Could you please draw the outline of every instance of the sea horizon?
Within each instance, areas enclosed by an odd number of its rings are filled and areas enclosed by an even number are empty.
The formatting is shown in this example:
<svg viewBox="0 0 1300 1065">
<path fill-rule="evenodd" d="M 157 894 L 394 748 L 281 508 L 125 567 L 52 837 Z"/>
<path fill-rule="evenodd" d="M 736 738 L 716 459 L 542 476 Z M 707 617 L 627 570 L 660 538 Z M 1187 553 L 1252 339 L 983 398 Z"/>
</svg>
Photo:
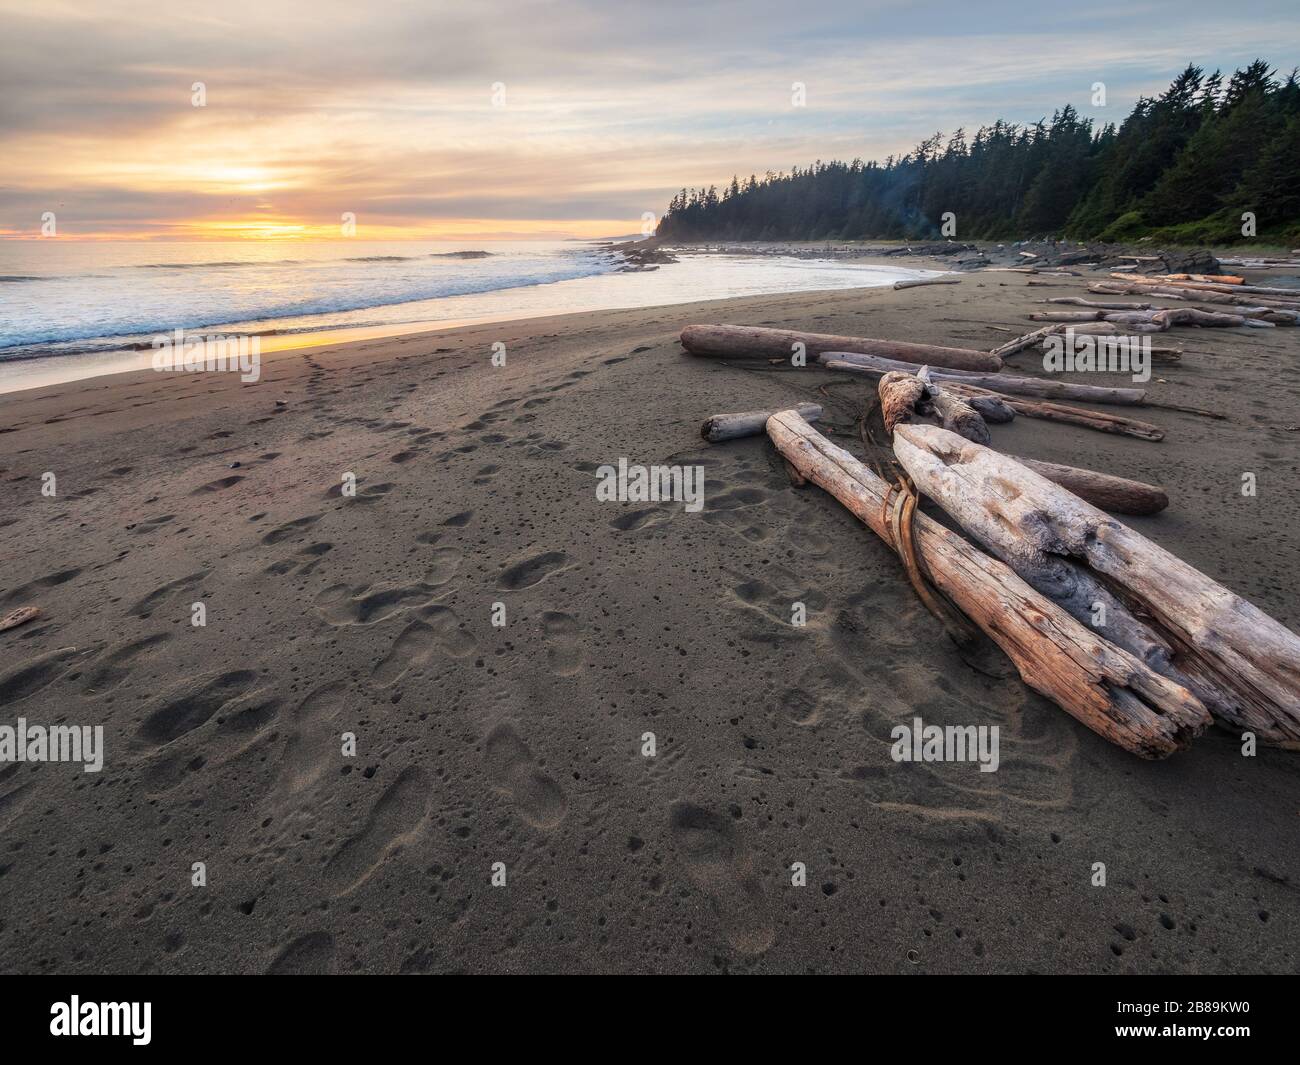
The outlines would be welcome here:
<svg viewBox="0 0 1300 1065">
<path fill-rule="evenodd" d="M 652 268 L 631 268 L 610 240 L 460 241 L 134 242 L 0 242 L 0 285 L 6 297 L 6 314 L 0 318 L 0 394 L 148 367 L 159 339 L 183 332 L 257 337 L 261 352 L 451 328 L 466 324 L 784 292 L 879 286 L 932 273 L 914 268 L 791 257 L 694 253 Z"/>
</svg>

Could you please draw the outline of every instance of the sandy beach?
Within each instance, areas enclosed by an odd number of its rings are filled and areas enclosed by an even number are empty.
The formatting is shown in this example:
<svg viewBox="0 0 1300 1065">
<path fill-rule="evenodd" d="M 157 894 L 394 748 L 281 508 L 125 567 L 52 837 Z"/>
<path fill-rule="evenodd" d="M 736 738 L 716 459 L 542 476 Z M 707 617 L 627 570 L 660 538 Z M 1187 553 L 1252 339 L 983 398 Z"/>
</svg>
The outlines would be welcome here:
<svg viewBox="0 0 1300 1065">
<path fill-rule="evenodd" d="M 255 385 L 233 374 L 129 373 L 0 396 L 0 612 L 38 605 L 42 618 L 0 635 L 5 721 L 104 726 L 104 769 L 12 763 L 0 767 L 0 969 L 10 972 L 964 972 L 1294 972 L 1298 945 L 1300 760 L 1282 751 L 1241 758 L 1239 738 L 1216 731 L 1163 763 L 1139 762 L 1027 689 L 1004 658 L 963 656 L 912 592 L 894 555 L 824 492 L 793 489 L 766 437 L 706 445 L 698 426 L 711 413 L 823 403 L 823 430 L 854 454 L 869 382 L 819 368 L 754 370 L 683 354 L 677 335 L 690 322 L 733 322 L 990 349 L 1023 331 L 1042 297 L 1086 295 L 1087 278 L 977 273 L 952 286 L 808 293 L 497 323 L 269 355 Z M 1187 349 L 1178 365 L 1157 365 L 1149 387 L 1158 401 L 1222 411 L 1226 421 L 1146 408 L 1168 434 L 1159 444 L 1023 418 L 993 430 L 1004 450 L 1137 478 L 1166 488 L 1169 510 L 1127 523 L 1297 630 L 1300 513 L 1295 330 L 1184 329 L 1156 338 Z M 938 724 L 993 723 L 1001 728 L 1000 769 L 891 761 L 890 729 L 917 716 Z M 618 461 L 703 465 L 704 508 L 598 501 L 595 470 Z M 1009 359 L 1008 370 L 1042 372 L 1032 350 Z M 793 601 L 808 605 L 807 627 L 789 626 Z M 1242 472 L 1257 474 L 1257 496 L 1241 496 Z M 807 887 L 791 886 L 792 864 L 805 863 Z"/>
</svg>

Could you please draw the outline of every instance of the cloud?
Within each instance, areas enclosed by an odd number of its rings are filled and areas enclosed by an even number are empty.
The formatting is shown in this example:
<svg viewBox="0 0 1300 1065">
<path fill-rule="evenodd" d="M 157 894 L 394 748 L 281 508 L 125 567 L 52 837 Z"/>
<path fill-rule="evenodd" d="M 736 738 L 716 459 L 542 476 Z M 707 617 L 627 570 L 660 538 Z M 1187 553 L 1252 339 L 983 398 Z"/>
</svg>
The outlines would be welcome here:
<svg viewBox="0 0 1300 1065">
<path fill-rule="evenodd" d="M 43 204 L 58 202 L 83 231 L 229 220 L 244 212 L 322 226 L 351 209 L 421 233 L 447 219 L 638 219 L 644 210 L 659 211 L 675 189 L 828 158 L 879 158 L 906 150 L 929 133 L 993 120 L 1034 121 L 1069 101 L 1099 121 L 1122 118 L 1139 94 L 1160 91 L 1188 60 L 1227 68 L 1250 60 L 1265 45 L 1279 65 L 1300 52 L 1300 25 L 1281 3 L 1090 4 L 1085 11 L 1019 3 L 773 2 L 718 3 L 501 0 L 413 5 L 312 0 L 232 0 L 224 4 L 90 0 L 0 0 L 0 152 L 5 160 L 0 230 L 33 231 Z M 1086 106 L 1094 80 L 1108 83 L 1109 108 Z M 191 106 L 191 85 L 206 86 L 207 106 Z M 795 82 L 806 86 L 807 107 L 791 106 Z M 504 108 L 491 103 L 495 84 L 504 84 Z"/>
</svg>

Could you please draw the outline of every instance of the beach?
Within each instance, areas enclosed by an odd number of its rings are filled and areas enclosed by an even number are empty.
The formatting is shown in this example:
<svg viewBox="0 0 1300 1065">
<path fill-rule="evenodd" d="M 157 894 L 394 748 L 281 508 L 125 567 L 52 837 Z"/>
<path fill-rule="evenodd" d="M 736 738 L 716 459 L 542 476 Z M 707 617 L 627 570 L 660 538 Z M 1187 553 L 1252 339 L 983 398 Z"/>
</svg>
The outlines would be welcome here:
<svg viewBox="0 0 1300 1065">
<path fill-rule="evenodd" d="M 1102 740 L 1025 686 L 1003 656 L 962 654 L 917 598 L 892 552 L 823 491 L 794 487 L 765 436 L 709 446 L 699 424 L 713 413 L 823 404 L 822 430 L 854 454 L 871 381 L 817 367 L 752 369 L 683 354 L 677 338 L 685 324 L 730 322 L 990 349 L 1027 330 L 1042 297 L 1087 295 L 1087 278 L 976 272 L 949 286 L 809 292 L 534 318 L 266 354 L 257 383 L 231 373 L 131 372 L 0 395 L 0 612 L 37 605 L 43 616 L 0 635 L 5 721 L 103 727 L 103 768 L 13 762 L 0 768 L 0 967 L 9 972 L 1294 973 L 1300 863 L 1295 841 L 1300 762 L 1284 751 L 1242 757 L 1240 737 L 1216 730 L 1165 762 L 1145 763 Z M 1125 522 L 1297 630 L 1300 553 L 1294 329 L 1180 330 L 1155 338 L 1186 349 L 1178 365 L 1156 364 L 1148 388 L 1159 401 L 1222 412 L 1224 421 L 1161 408 L 1138 413 L 1168 431 L 1159 444 L 1021 417 L 993 429 L 999 449 L 1144 480 L 1168 491 L 1168 510 Z M 999 726 L 998 771 L 962 762 L 900 764 L 890 758 L 891 729 L 916 720 Z M 703 507 L 598 500 L 597 470 L 619 462 L 703 466 Z M 1040 352 L 1009 358 L 1008 371 L 1041 374 Z M 1078 374 L 1081 383 L 1130 384 L 1122 375 Z M 790 626 L 793 602 L 806 604 L 807 625 Z"/>
</svg>

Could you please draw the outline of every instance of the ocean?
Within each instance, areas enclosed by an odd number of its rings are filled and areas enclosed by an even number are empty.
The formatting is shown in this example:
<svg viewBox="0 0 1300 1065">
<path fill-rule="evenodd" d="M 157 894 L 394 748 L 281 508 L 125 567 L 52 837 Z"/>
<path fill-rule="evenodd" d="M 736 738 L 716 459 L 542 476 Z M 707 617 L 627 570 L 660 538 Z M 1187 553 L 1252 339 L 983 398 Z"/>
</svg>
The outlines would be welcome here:
<svg viewBox="0 0 1300 1065">
<path fill-rule="evenodd" d="M 748 295 L 883 285 L 929 272 L 824 260 L 725 255 L 692 254 L 648 272 L 623 272 L 624 259 L 595 242 L 325 242 L 151 243 L 49 241 L 0 242 L 0 392 L 149 366 L 154 337 L 182 330 L 258 336 L 262 351 L 487 321 Z"/>
</svg>

